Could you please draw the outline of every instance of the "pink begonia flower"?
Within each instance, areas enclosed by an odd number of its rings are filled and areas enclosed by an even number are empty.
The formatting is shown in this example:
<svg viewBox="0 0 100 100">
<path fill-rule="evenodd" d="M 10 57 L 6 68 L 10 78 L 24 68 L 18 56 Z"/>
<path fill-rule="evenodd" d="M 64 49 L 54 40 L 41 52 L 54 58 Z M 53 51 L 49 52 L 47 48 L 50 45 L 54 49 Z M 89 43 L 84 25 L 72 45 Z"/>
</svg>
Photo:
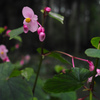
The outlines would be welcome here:
<svg viewBox="0 0 100 100">
<path fill-rule="evenodd" d="M 39 37 L 39 39 L 42 43 L 45 39 L 45 33 L 44 32 L 40 32 Z"/>
<path fill-rule="evenodd" d="M 20 62 L 20 65 L 24 65 L 24 61 L 23 58 Z"/>
<path fill-rule="evenodd" d="M 19 48 L 19 44 L 16 44 L 15 47 L 17 50 Z"/>
<path fill-rule="evenodd" d="M 23 25 L 24 33 L 27 33 L 29 30 L 27 26 L 28 25 Z"/>
<path fill-rule="evenodd" d="M 94 66 L 93 62 L 88 60 L 87 62 L 89 63 L 89 70 L 92 71 L 94 70 Z"/>
<path fill-rule="evenodd" d="M 45 7 L 44 10 L 45 11 L 49 13 L 51 10 L 51 8 L 49 7 Z"/>
<path fill-rule="evenodd" d="M 45 30 L 41 25 L 37 30 L 38 36 L 42 31 L 44 34 Z"/>
<path fill-rule="evenodd" d="M 10 59 L 8 57 L 7 55 L 5 59 L 3 59 L 3 62 L 10 62 Z"/>
<path fill-rule="evenodd" d="M 7 49 L 5 45 L 0 45 L 0 56 L 3 61 L 7 56 L 8 49 Z"/>
<path fill-rule="evenodd" d="M 87 83 L 93 82 L 92 81 L 93 76 L 91 76 L 90 78 L 89 76 Z"/>
<path fill-rule="evenodd" d="M 5 31 L 7 28 L 7 26 L 4 26 Z"/>
<path fill-rule="evenodd" d="M 28 27 L 28 31 L 29 29 L 32 33 L 33 32 L 37 31 L 38 27 L 38 23 L 37 22 L 38 18 L 37 15 L 35 15 L 32 9 L 26 6 L 26 8 L 25 6 L 22 10 L 22 13 L 25 19 L 24 18 L 23 24 L 27 26 Z M 25 32 L 26 32 L 26 31 L 25 30 Z"/>
</svg>

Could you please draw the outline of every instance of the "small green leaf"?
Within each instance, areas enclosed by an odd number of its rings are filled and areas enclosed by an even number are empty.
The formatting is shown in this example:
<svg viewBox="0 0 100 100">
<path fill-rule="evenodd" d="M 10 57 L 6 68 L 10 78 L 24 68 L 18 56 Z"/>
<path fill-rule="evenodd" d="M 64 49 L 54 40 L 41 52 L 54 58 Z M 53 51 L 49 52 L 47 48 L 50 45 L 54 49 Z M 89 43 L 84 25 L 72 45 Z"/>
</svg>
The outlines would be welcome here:
<svg viewBox="0 0 100 100">
<path fill-rule="evenodd" d="M 100 37 L 95 37 L 91 39 L 91 44 L 96 48 L 98 48 L 99 40 L 100 42 Z"/>
<path fill-rule="evenodd" d="M 10 76 L 14 69 L 14 68 L 13 64 L 9 63 L 2 63 L 4 64 L 0 64 L 0 100 L 32 100 L 33 99 L 33 95 L 31 89 L 28 85 L 26 81 L 23 79 L 21 78 L 23 77 L 14 77 L 10 78 L 9 76 Z"/>
<path fill-rule="evenodd" d="M 63 24 L 64 18 L 65 17 L 59 14 L 55 13 L 54 13 L 50 11 L 48 14 L 49 16 L 57 20 Z M 44 10 L 41 10 L 42 13 L 44 13 Z"/>
<path fill-rule="evenodd" d="M 19 34 L 23 33 L 23 27 L 18 28 L 13 30 L 9 33 L 10 37 L 10 40 L 14 38 L 17 38 L 15 37 L 19 35 Z"/>
<path fill-rule="evenodd" d="M 51 52 L 50 53 L 50 54 L 47 56 L 52 57 L 59 60 L 63 63 L 66 63 L 72 65 L 72 64 L 63 58 L 59 53 Z M 43 53 L 49 53 L 49 52 L 48 50 L 44 49 L 43 48 Z M 41 48 L 39 48 L 38 47 L 37 52 L 41 53 Z"/>
<path fill-rule="evenodd" d="M 93 73 L 88 70 L 84 68 L 72 68 L 71 70 L 67 70 L 65 74 L 62 74 L 54 76 L 52 79 L 48 79 L 44 85 L 44 87 L 43 87 L 45 91 L 50 92 L 56 93 L 65 92 L 69 92 L 77 90 L 79 88 L 84 85 L 84 83 L 88 78 L 89 77 L 90 77 Z"/>
<path fill-rule="evenodd" d="M 32 75 L 33 75 L 34 71 L 32 68 L 26 68 L 23 70 L 21 70 L 21 75 L 24 76 L 28 81 Z"/>
<path fill-rule="evenodd" d="M 85 53 L 87 56 L 96 58 L 100 58 L 100 50 L 92 48 L 90 48 L 86 50 Z"/>
<path fill-rule="evenodd" d="M 38 100 L 35 96 L 33 99 L 34 100 Z"/>
<path fill-rule="evenodd" d="M 62 69 L 64 69 L 62 66 L 58 65 L 55 66 L 55 71 L 58 73 L 62 71 Z"/>
<path fill-rule="evenodd" d="M 20 36 L 17 36 L 13 38 L 17 40 L 20 42 L 22 42 L 22 38 Z"/>
<path fill-rule="evenodd" d="M 2 34 L 5 30 L 3 27 L 0 27 L 0 34 Z"/>
</svg>

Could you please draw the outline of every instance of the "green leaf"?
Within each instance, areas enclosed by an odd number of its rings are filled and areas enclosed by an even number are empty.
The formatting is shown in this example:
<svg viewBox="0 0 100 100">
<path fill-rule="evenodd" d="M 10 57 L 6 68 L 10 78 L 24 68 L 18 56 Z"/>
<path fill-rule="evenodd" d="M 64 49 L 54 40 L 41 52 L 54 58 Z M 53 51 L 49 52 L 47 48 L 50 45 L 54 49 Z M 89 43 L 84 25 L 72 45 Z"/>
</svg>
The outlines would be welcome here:
<svg viewBox="0 0 100 100">
<path fill-rule="evenodd" d="M 13 70 L 13 71 L 10 75 L 9 77 L 12 78 L 10 77 L 15 77 L 21 75 L 21 72 L 18 70 L 17 69 Z"/>
<path fill-rule="evenodd" d="M 21 27 L 13 30 L 9 33 L 10 37 L 10 40 L 14 38 L 16 38 L 16 36 L 17 36 L 22 33 L 23 33 L 23 26 Z"/>
<path fill-rule="evenodd" d="M 72 65 L 72 64 L 63 58 L 59 53 L 51 52 L 50 52 L 51 53 L 47 56 L 52 57 L 59 60 L 63 63 L 66 63 Z M 44 54 L 46 53 L 50 53 L 49 52 L 48 50 L 44 49 L 43 50 Z M 38 47 L 37 52 L 41 53 L 41 48 L 39 48 Z"/>
<path fill-rule="evenodd" d="M 64 69 L 62 66 L 58 65 L 55 66 L 55 71 L 58 73 L 62 71 L 62 69 Z"/>
<path fill-rule="evenodd" d="M 22 38 L 20 36 L 17 36 L 13 38 L 17 40 L 20 42 L 22 42 Z"/>
<path fill-rule="evenodd" d="M 48 15 L 53 18 L 59 21 L 63 24 L 64 18 L 65 17 L 61 15 L 56 13 L 51 12 L 50 11 Z"/>
<path fill-rule="evenodd" d="M 88 76 L 89 78 L 92 74 L 93 73 L 88 70 L 84 68 L 73 68 L 71 70 L 67 70 L 66 73 L 67 74 L 62 74 L 54 76 L 52 79 L 48 79 L 45 83 L 43 88 L 44 88 L 45 91 L 50 92 L 56 93 L 65 92 L 69 92 L 77 90 L 79 88 L 84 85 L 84 83 L 88 78 Z"/>
<path fill-rule="evenodd" d="M 86 50 L 85 53 L 87 56 L 96 58 L 100 58 L 100 50 L 92 48 L 90 48 Z"/>
<path fill-rule="evenodd" d="M 63 24 L 64 18 L 65 17 L 59 14 L 55 13 L 54 13 L 50 11 L 48 14 L 49 16 L 57 20 Z M 44 13 L 44 10 L 41 10 L 42 13 Z"/>
<path fill-rule="evenodd" d="M 28 85 L 24 79 L 21 78 L 23 77 L 17 77 L 9 78 L 10 74 L 12 73 L 14 68 L 13 64 L 9 63 L 2 63 L 4 64 L 0 64 L 0 100 L 32 100 L 33 98 L 32 92 L 30 87 Z"/>
<path fill-rule="evenodd" d="M 33 75 L 34 71 L 32 68 L 26 68 L 22 70 L 21 71 L 21 75 L 24 76 L 28 81 L 32 75 Z"/>
<path fill-rule="evenodd" d="M 3 27 L 0 27 L 0 34 L 2 34 L 5 30 Z"/>
<path fill-rule="evenodd" d="M 100 42 L 100 37 L 95 37 L 91 39 L 91 44 L 96 48 L 98 48 L 99 40 Z"/>
<path fill-rule="evenodd" d="M 56 97 L 57 98 L 58 96 L 59 100 L 76 100 L 77 99 L 76 92 L 58 93 L 57 94 L 54 94 L 55 93 L 51 94 L 52 97 Z M 51 100 L 52 100 L 52 99 Z M 58 99 L 57 99 L 58 100 Z"/>
<path fill-rule="evenodd" d="M 34 100 L 38 100 L 35 96 L 33 99 Z"/>
</svg>

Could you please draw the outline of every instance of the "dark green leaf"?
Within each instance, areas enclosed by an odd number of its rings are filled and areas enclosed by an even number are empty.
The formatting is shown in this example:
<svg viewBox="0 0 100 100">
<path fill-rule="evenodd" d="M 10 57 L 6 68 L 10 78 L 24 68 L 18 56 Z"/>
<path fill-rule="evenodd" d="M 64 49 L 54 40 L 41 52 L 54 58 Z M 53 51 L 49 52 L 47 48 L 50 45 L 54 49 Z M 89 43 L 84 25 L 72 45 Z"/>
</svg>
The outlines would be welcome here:
<svg viewBox="0 0 100 100">
<path fill-rule="evenodd" d="M 100 42 L 100 37 L 95 37 L 91 39 L 91 44 L 96 48 L 98 48 L 99 40 Z"/>
<path fill-rule="evenodd" d="M 2 34 L 5 30 L 3 27 L 0 27 L 0 34 Z"/>
<path fill-rule="evenodd" d="M 4 64 L 0 64 L 0 100 L 33 100 L 33 95 L 31 89 L 28 85 L 24 79 L 21 78 L 23 77 L 15 77 L 11 78 L 9 77 L 13 71 L 14 67 L 13 64 L 9 63 L 2 63 Z"/>
<path fill-rule="evenodd" d="M 59 53 L 51 52 L 50 53 L 50 54 L 47 56 L 52 57 L 59 60 L 63 63 L 66 63 L 72 65 L 72 64 L 63 58 Z M 49 53 L 49 52 L 48 50 L 44 49 L 43 50 L 44 55 L 45 53 Z M 37 50 L 40 54 L 41 52 L 41 48 L 38 48 Z"/>
<path fill-rule="evenodd" d="M 64 18 L 65 17 L 61 15 L 56 13 L 50 12 L 49 11 L 48 15 L 53 18 L 59 21 L 63 24 Z M 41 10 L 42 13 L 44 13 L 44 10 Z"/>
<path fill-rule="evenodd" d="M 22 33 L 23 33 L 23 27 L 22 27 L 15 29 L 10 32 L 9 35 L 10 35 L 10 39 L 16 38 L 16 36 L 17 36 Z"/>
<path fill-rule="evenodd" d="M 85 53 L 87 56 L 96 58 L 100 58 L 100 50 L 92 48 L 90 48 L 86 50 Z"/>
<path fill-rule="evenodd" d="M 72 68 L 71 70 L 67 70 L 66 73 L 67 74 L 63 74 L 57 75 L 51 79 L 48 79 L 44 85 L 43 89 L 44 87 L 44 91 L 45 90 L 48 92 L 58 93 L 63 92 L 69 92 L 74 91 L 81 87 L 81 85 L 82 87 L 84 83 L 88 78 L 88 76 L 89 78 L 92 74 L 93 73 L 88 70 L 83 68 Z"/>
<path fill-rule="evenodd" d="M 20 76 L 21 74 L 22 73 L 18 70 L 17 69 L 13 70 L 13 71 L 9 77 L 11 78 L 12 77 Z"/>
</svg>

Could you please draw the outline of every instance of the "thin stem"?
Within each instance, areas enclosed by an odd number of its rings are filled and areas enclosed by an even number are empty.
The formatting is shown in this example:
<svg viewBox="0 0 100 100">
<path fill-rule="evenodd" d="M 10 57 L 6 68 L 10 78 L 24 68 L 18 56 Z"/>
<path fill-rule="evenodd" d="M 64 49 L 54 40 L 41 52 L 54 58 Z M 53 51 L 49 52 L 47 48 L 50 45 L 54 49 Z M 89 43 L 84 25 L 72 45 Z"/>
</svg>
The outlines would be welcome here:
<svg viewBox="0 0 100 100">
<path fill-rule="evenodd" d="M 90 94 L 89 98 L 91 99 L 88 100 L 92 100 L 92 91 L 90 89 Z"/>
<path fill-rule="evenodd" d="M 90 83 L 90 88 L 93 93 L 94 87 L 94 81 L 96 73 L 96 71 L 98 64 L 99 58 L 96 58 L 95 69 L 94 67 L 94 72 L 91 84 Z"/>
<path fill-rule="evenodd" d="M 73 56 L 72 58 L 72 62 L 73 68 L 75 67 L 74 60 Z"/>
<path fill-rule="evenodd" d="M 37 73 L 35 81 L 32 92 L 33 92 L 33 96 L 34 94 L 35 90 L 37 82 L 37 81 L 39 74 L 42 62 L 43 59 L 41 55 L 40 60 L 40 61 Z"/>
</svg>

